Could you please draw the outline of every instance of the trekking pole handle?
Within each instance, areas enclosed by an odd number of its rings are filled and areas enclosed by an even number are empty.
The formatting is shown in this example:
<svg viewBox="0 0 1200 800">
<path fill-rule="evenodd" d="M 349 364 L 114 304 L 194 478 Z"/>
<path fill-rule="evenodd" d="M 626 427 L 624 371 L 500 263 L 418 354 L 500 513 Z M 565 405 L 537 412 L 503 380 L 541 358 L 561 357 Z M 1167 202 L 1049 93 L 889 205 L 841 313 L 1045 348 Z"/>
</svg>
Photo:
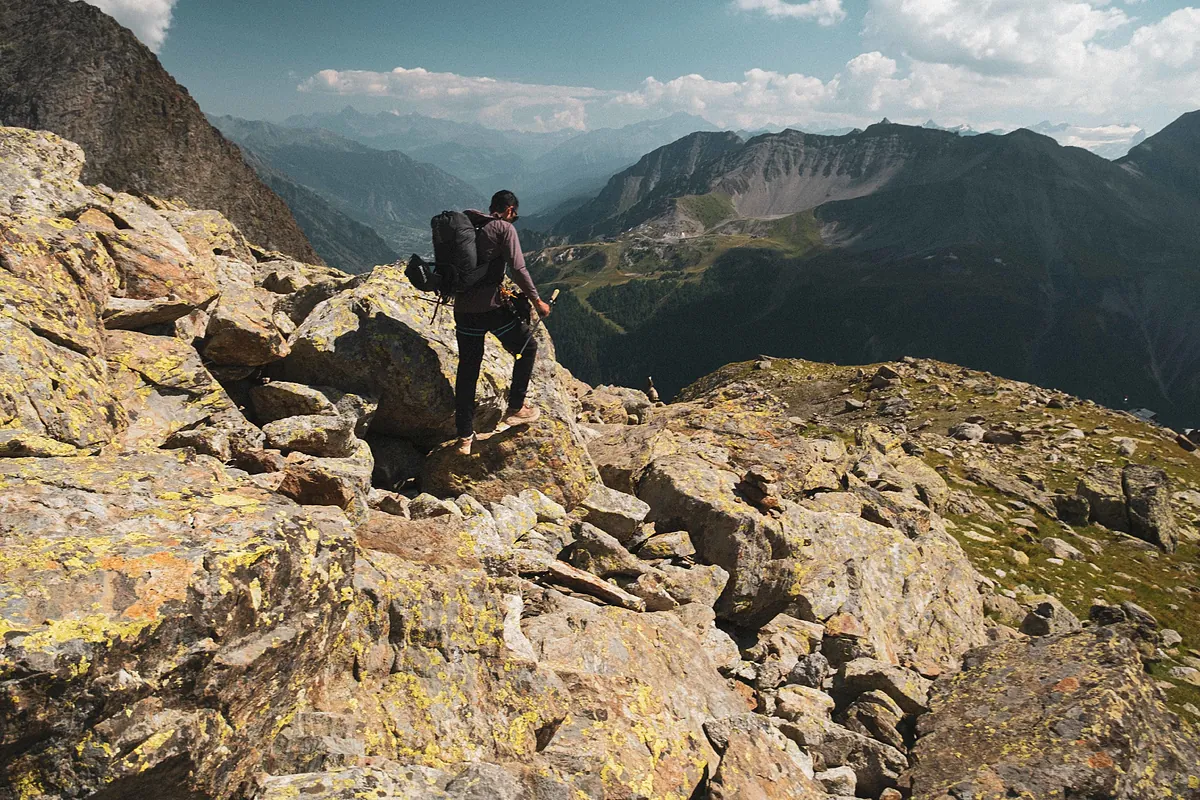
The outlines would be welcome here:
<svg viewBox="0 0 1200 800">
<path fill-rule="evenodd" d="M 536 333 L 537 327 L 543 320 L 540 313 L 530 329 L 529 335 L 521 349 L 515 356 L 515 360 L 520 361 L 524 355 L 524 352 Z M 548 305 L 553 306 L 556 302 L 560 293 L 560 289 L 556 288 L 552 293 Z"/>
</svg>

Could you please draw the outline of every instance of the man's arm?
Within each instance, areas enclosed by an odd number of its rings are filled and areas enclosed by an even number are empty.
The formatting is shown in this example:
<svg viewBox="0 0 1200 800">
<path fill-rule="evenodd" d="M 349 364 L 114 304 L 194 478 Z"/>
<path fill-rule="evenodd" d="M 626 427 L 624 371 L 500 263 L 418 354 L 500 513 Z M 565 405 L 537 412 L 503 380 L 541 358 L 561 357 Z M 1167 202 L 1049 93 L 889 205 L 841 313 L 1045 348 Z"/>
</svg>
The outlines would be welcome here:
<svg viewBox="0 0 1200 800">
<path fill-rule="evenodd" d="M 549 306 L 541 300 L 534 283 L 527 269 L 516 230 L 511 225 L 507 225 L 503 245 L 506 249 L 506 260 L 511 265 L 513 280 L 532 302 L 540 315 L 544 317 L 549 314 Z"/>
</svg>

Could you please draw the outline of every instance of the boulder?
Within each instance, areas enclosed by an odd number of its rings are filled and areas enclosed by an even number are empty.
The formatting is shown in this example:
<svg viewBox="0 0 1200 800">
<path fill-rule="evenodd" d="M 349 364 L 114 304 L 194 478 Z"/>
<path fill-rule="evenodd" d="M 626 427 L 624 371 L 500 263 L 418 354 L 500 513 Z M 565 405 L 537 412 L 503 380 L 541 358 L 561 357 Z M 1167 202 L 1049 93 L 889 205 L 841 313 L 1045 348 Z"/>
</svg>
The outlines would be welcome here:
<svg viewBox="0 0 1200 800">
<path fill-rule="evenodd" d="M 529 504 L 537 518 L 538 523 L 560 523 L 567 517 L 567 511 L 563 506 L 535 489 L 525 489 L 518 496 Z"/>
<path fill-rule="evenodd" d="M 830 665 L 826 657 L 820 651 L 800 657 L 787 678 L 787 683 L 802 686 L 818 689 L 822 687 L 831 670 Z"/>
<path fill-rule="evenodd" d="M 689 536 L 685 530 L 652 535 L 637 551 L 639 557 L 647 560 L 660 559 L 686 559 L 694 556 L 696 552 Z"/>
<path fill-rule="evenodd" d="M 590 390 L 580 398 L 582 412 L 585 417 L 594 417 L 596 422 L 623 425 L 630 421 L 643 422 L 648 415 L 653 405 L 645 393 L 638 390 L 612 386 L 599 386 Z"/>
<path fill-rule="evenodd" d="M 256 417 L 260 424 L 265 424 L 289 417 L 321 414 L 326 415 L 336 415 L 338 411 L 329 389 L 284 381 L 271 381 L 251 388 L 251 399 Z"/>
<path fill-rule="evenodd" d="M 857 785 L 857 777 L 852 768 L 846 767 L 838 767 L 815 774 L 814 778 L 829 794 L 838 797 L 855 797 Z"/>
<path fill-rule="evenodd" d="M 909 764 L 904 753 L 882 742 L 831 723 L 825 723 L 821 730 L 820 739 L 809 748 L 816 763 L 824 770 L 840 767 L 848 767 L 855 771 L 858 795 L 865 797 L 879 797 L 886 789 L 896 787 Z"/>
<path fill-rule="evenodd" d="M 1091 507 L 1088 499 L 1078 494 L 1071 495 L 1059 494 L 1053 496 L 1052 499 L 1058 519 L 1070 525 L 1085 526 L 1089 523 L 1091 515 Z"/>
<path fill-rule="evenodd" d="M 158 298 L 146 300 L 112 297 L 106 303 L 103 313 L 103 324 L 108 329 L 117 329 L 138 330 L 157 325 L 172 324 L 195 311 L 196 307 L 190 303 L 172 298 Z"/>
<path fill-rule="evenodd" d="M 696 565 L 686 568 L 670 565 L 663 565 L 656 570 L 662 577 L 665 588 L 668 594 L 681 605 L 698 604 L 711 608 L 717 603 L 729 580 L 729 574 L 717 565 Z"/>
<path fill-rule="evenodd" d="M 345 617 L 354 551 L 348 524 L 342 515 L 311 515 L 288 500 L 247 485 L 213 460 L 172 451 L 126 456 L 0 460 L 0 544 L 5 564 L 0 590 L 0 745 L 6 754 L 0 769 L 0 784 L 36 785 L 46 796 L 81 797 L 103 792 L 132 795 L 231 797 L 262 768 L 262 749 L 297 703 L 297 687 L 310 684 L 324 667 L 332 642 Z"/>
<path fill-rule="evenodd" d="M 873 690 L 860 695 L 838 715 L 838 722 L 850 730 L 870 737 L 903 753 L 907 748 L 904 736 L 899 732 L 905 717 L 903 709 L 885 691 Z"/>
<path fill-rule="evenodd" d="M 1054 557 L 1064 560 L 1085 561 L 1086 558 L 1081 551 L 1063 540 L 1056 537 L 1046 537 L 1041 543 L 1043 548 Z"/>
<path fill-rule="evenodd" d="M 580 505 L 583 519 L 615 537 L 624 544 L 629 544 L 635 537 L 650 511 L 650 507 L 637 497 L 619 492 L 602 485 L 598 485 L 593 487 Z"/>
<path fill-rule="evenodd" d="M 950 438 L 971 442 L 981 442 L 985 440 L 986 433 L 985 429 L 981 426 L 977 424 L 964 422 L 953 426 L 949 431 Z"/>
<path fill-rule="evenodd" d="M 394 437 L 378 436 L 369 436 L 368 441 L 375 460 L 375 470 L 374 481 L 377 485 L 390 487 L 399 490 L 419 478 L 425 458 L 410 441 Z"/>
<path fill-rule="evenodd" d="M 829 718 L 833 711 L 835 704 L 834 699 L 819 689 L 796 685 L 780 687 L 776 700 L 775 715 L 785 720 L 794 721 L 803 718 Z"/>
<path fill-rule="evenodd" d="M 224 389 L 204 366 L 194 349 L 176 338 L 155 336 L 129 331 L 109 331 L 106 337 L 111 384 L 118 394 L 130 422 L 118 441 L 126 448 L 155 448 L 167 445 L 177 433 L 210 428 L 224 438 L 232 457 L 240 458 L 262 449 L 264 439 L 261 431 L 247 421 Z M 172 447 L 188 446 L 176 440 Z"/>
<path fill-rule="evenodd" d="M 699 557 L 728 571 L 730 582 L 716 609 L 723 618 L 753 628 L 792 606 L 805 618 L 822 620 L 850 611 L 868 621 L 866 634 L 873 656 L 896 662 L 904 655 L 950 664 L 969 647 L 984 643 L 982 603 L 975 589 L 977 578 L 958 545 L 940 528 L 914 539 L 851 515 L 815 512 L 793 505 L 778 519 L 767 516 L 737 500 L 738 474 L 716 467 L 698 456 L 679 453 L 654 460 L 639 484 L 639 496 L 651 506 L 650 518 L 664 526 L 689 530 Z"/>
<path fill-rule="evenodd" d="M 273 371 L 280 378 L 310 385 L 331 385 L 345 391 L 382 399 L 373 429 L 374 433 L 407 437 L 432 445 L 454 437 L 454 384 L 457 367 L 457 348 L 452 315 L 446 311 L 433 318 L 433 309 L 396 267 L 379 267 L 364 280 L 329 298 L 304 320 L 291 339 L 292 354 Z M 538 439 L 559 424 L 575 437 L 575 406 L 554 363 L 548 337 L 539 342 L 541 348 L 529 399 L 544 411 L 543 419 L 531 427 L 526 438 Z M 478 406 L 477 429 L 484 430 L 498 420 L 506 404 L 505 395 L 513 363 L 512 358 L 492 341 L 486 349 L 477 396 Z"/>
<path fill-rule="evenodd" d="M 294 453 L 288 457 L 282 470 L 282 479 L 276 490 L 303 505 L 329 505 L 353 512 L 356 523 L 369 507 L 373 462 L 370 449 L 364 442 L 358 441 L 350 455 L 343 458 L 323 458 Z"/>
<path fill-rule="evenodd" d="M 953 796 L 1101 797 L 1128 800 L 1159 796 L 1194 797 L 1200 756 L 1195 738 L 1165 706 L 1152 678 L 1145 671 L 1130 633 L 1118 627 L 1099 627 L 1032 641 L 1014 640 L 990 646 L 968 657 L 961 675 L 935 685 L 931 701 L 932 713 L 920 718 L 911 774 L 912 798 L 922 800 Z"/>
<path fill-rule="evenodd" d="M 863 658 L 852 661 L 842 666 L 834 679 L 834 696 L 843 705 L 847 705 L 862 694 L 873 691 L 881 691 L 893 700 L 908 714 L 917 715 L 927 710 L 928 694 L 932 682 L 909 670 L 872 659 Z"/>
<path fill-rule="evenodd" d="M 116 294 L 121 297 L 139 300 L 173 300 L 197 307 L 207 305 L 218 293 L 218 288 L 211 276 L 211 264 L 208 260 L 194 258 L 188 250 L 181 251 L 169 241 L 153 233 L 130 230 L 100 230 L 99 235 L 112 258 L 119 278 Z"/>
<path fill-rule="evenodd" d="M 575 542 L 572 547 L 568 560 L 575 566 L 603 578 L 609 578 L 619 575 L 638 576 L 649 568 L 640 560 L 628 551 L 616 538 L 584 521 L 574 531 Z"/>
<path fill-rule="evenodd" d="M 113 263 L 96 234 L 74 221 L 37 216 L 0 219 L 0 339 L 5 343 L 0 356 L 0 427 L 46 437 L 77 447 L 93 447 L 108 442 L 124 425 L 124 415 L 107 383 L 103 359 L 104 333 L 99 316 L 117 279 Z M 0 162 L 0 176 L 8 173 L 11 165 Z"/>
<path fill-rule="evenodd" d="M 354 436 L 355 420 L 351 417 L 322 415 L 290 416 L 267 424 L 262 429 L 269 447 L 286 452 L 294 451 L 320 457 L 341 458 L 351 455 L 360 441 Z"/>
<path fill-rule="evenodd" d="M 1028 604 L 1032 606 L 1021 625 L 1021 632 L 1034 636 L 1046 636 L 1080 629 L 1081 624 L 1077 617 L 1056 598 L 1047 594 L 1029 599 Z"/>
<path fill-rule="evenodd" d="M 628 592 L 643 601 L 647 611 L 669 611 L 679 607 L 680 603 L 667 591 L 665 577 L 660 571 L 647 567 L 633 579 L 626 576 L 619 576 L 614 579 Z"/>
<path fill-rule="evenodd" d="M 758 715 L 745 715 L 726 731 L 716 733 L 717 723 L 705 726 L 711 738 L 721 740 L 721 761 L 710 782 L 709 795 L 713 800 L 823 800 L 826 795 L 821 785 L 814 780 L 811 761 L 790 741 Z"/>
<path fill-rule="evenodd" d="M 85 163 L 83 148 L 50 132 L 13 127 L 0 127 L 0 215 L 60 217 L 85 207 L 95 201 L 95 194 L 78 183 Z"/>
<path fill-rule="evenodd" d="M 191 251 L 198 256 L 211 256 L 233 260 L 252 266 L 256 260 L 249 244 L 235 225 L 217 210 L 197 210 L 173 208 L 163 210 L 159 212 L 182 237 Z M 247 267 L 247 274 L 252 277 L 245 283 L 252 283 L 253 272 Z"/>
<path fill-rule="evenodd" d="M 1179 535 L 1171 505 L 1171 489 L 1169 479 L 1164 469 L 1142 465 L 1129 464 L 1122 470 L 1122 485 L 1125 497 L 1130 533 L 1157 546 L 1166 553 L 1174 552 L 1178 545 Z"/>
<path fill-rule="evenodd" d="M 541 752 L 548 761 L 560 769 L 599 775 L 604 786 L 588 796 L 693 796 L 704 774 L 716 772 L 717 756 L 703 732 L 704 722 L 737 714 L 744 709 L 743 701 L 722 679 L 700 637 L 672 612 L 640 614 L 565 598 L 549 598 L 549 612 L 526 619 L 522 625 L 542 665 L 553 669 L 565 683 L 570 701 L 569 714 Z M 619 764 L 621 769 L 604 768 L 604 764 Z"/>
<path fill-rule="evenodd" d="M 274 300 L 270 293 L 252 286 L 226 286 L 211 310 L 203 348 L 204 357 L 219 365 L 260 366 L 282 359 L 289 353 L 289 347 L 285 337 L 276 324 L 274 318 Z"/>
<path fill-rule="evenodd" d="M 1115 531 L 1129 532 L 1129 525 L 1121 474 L 1117 469 L 1104 465 L 1097 465 L 1092 468 L 1080 479 L 1076 494 L 1088 501 L 1090 511 L 1089 520 Z"/>
</svg>

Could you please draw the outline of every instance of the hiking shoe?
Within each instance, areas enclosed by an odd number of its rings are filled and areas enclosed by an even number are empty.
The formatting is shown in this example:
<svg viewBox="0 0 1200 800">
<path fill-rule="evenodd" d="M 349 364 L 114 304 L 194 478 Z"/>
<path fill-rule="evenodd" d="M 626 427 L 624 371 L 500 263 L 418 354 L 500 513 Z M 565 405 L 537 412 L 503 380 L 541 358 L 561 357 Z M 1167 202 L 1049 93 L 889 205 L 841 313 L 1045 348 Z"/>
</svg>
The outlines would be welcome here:
<svg viewBox="0 0 1200 800">
<path fill-rule="evenodd" d="M 458 455 L 469 456 L 471 453 L 474 436 L 458 439 L 455 449 Z"/>
<path fill-rule="evenodd" d="M 514 426 L 530 424 L 540 418 L 541 412 L 537 407 L 526 404 L 515 412 L 510 409 L 503 421 L 506 426 Z"/>
</svg>

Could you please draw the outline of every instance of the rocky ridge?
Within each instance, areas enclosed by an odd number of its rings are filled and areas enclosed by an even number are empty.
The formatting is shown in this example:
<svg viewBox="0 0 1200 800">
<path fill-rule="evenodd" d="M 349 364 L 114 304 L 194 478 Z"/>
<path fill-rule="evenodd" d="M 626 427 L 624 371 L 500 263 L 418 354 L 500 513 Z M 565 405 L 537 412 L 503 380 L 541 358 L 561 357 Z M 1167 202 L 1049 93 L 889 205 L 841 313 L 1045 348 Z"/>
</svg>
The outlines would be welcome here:
<svg viewBox="0 0 1200 800">
<path fill-rule="evenodd" d="M 217 208 L 258 244 L 314 264 L 320 260 L 284 202 L 264 184 L 243 160 L 241 152 L 208 123 L 193 97 L 168 74 L 154 54 L 131 33 L 93 4 L 70 0 L 7 0 L 0 10 L 0 124 L 53 131 L 83 147 L 88 157 L 83 180 L 90 184 L 104 184 L 119 191 L 178 199 L 197 208 Z"/>
<path fill-rule="evenodd" d="M 963 548 L 964 515 L 999 511 L 929 456 L 922 432 L 874 410 L 841 427 L 827 424 L 856 397 L 835 388 L 809 419 L 798 415 L 791 363 L 736 365 L 667 407 L 632 389 L 583 385 L 555 362 L 548 337 L 533 383 L 543 418 L 526 430 L 495 430 L 511 358 L 489 347 L 481 388 L 480 429 L 490 432 L 467 459 L 441 443 L 453 435 L 451 384 L 456 363 L 452 326 L 388 267 L 357 278 L 254 247 L 222 215 L 82 185 L 82 151 L 52 134 L 0 128 L 0 320 L 8 342 L 0 367 L 0 798 L 354 798 L 669 798 L 1002 797 L 1044 790 L 1079 797 L 1199 796 L 1195 730 L 1173 714 L 1145 663 L 1179 669 L 1194 633 L 1170 631 L 1138 604 L 1096 601 L 1085 629 L 1058 598 L 1011 592 Z M 1190 558 L 1192 533 L 1179 472 L 1124 470 L 1117 486 L 1136 557 Z M 860 379 L 895 406 L 932 364 L 897 365 Z M 1079 510 L 1082 489 L 1020 500 L 1035 519 Z M 1021 752 L 993 746 L 1010 724 L 1039 732 Z M 1048 660 L 1063 671 L 1043 690 L 1026 689 Z M 970 430 L 944 447 L 989 454 Z M 963 706 L 980 715 L 976 728 L 962 727 Z"/>
</svg>

